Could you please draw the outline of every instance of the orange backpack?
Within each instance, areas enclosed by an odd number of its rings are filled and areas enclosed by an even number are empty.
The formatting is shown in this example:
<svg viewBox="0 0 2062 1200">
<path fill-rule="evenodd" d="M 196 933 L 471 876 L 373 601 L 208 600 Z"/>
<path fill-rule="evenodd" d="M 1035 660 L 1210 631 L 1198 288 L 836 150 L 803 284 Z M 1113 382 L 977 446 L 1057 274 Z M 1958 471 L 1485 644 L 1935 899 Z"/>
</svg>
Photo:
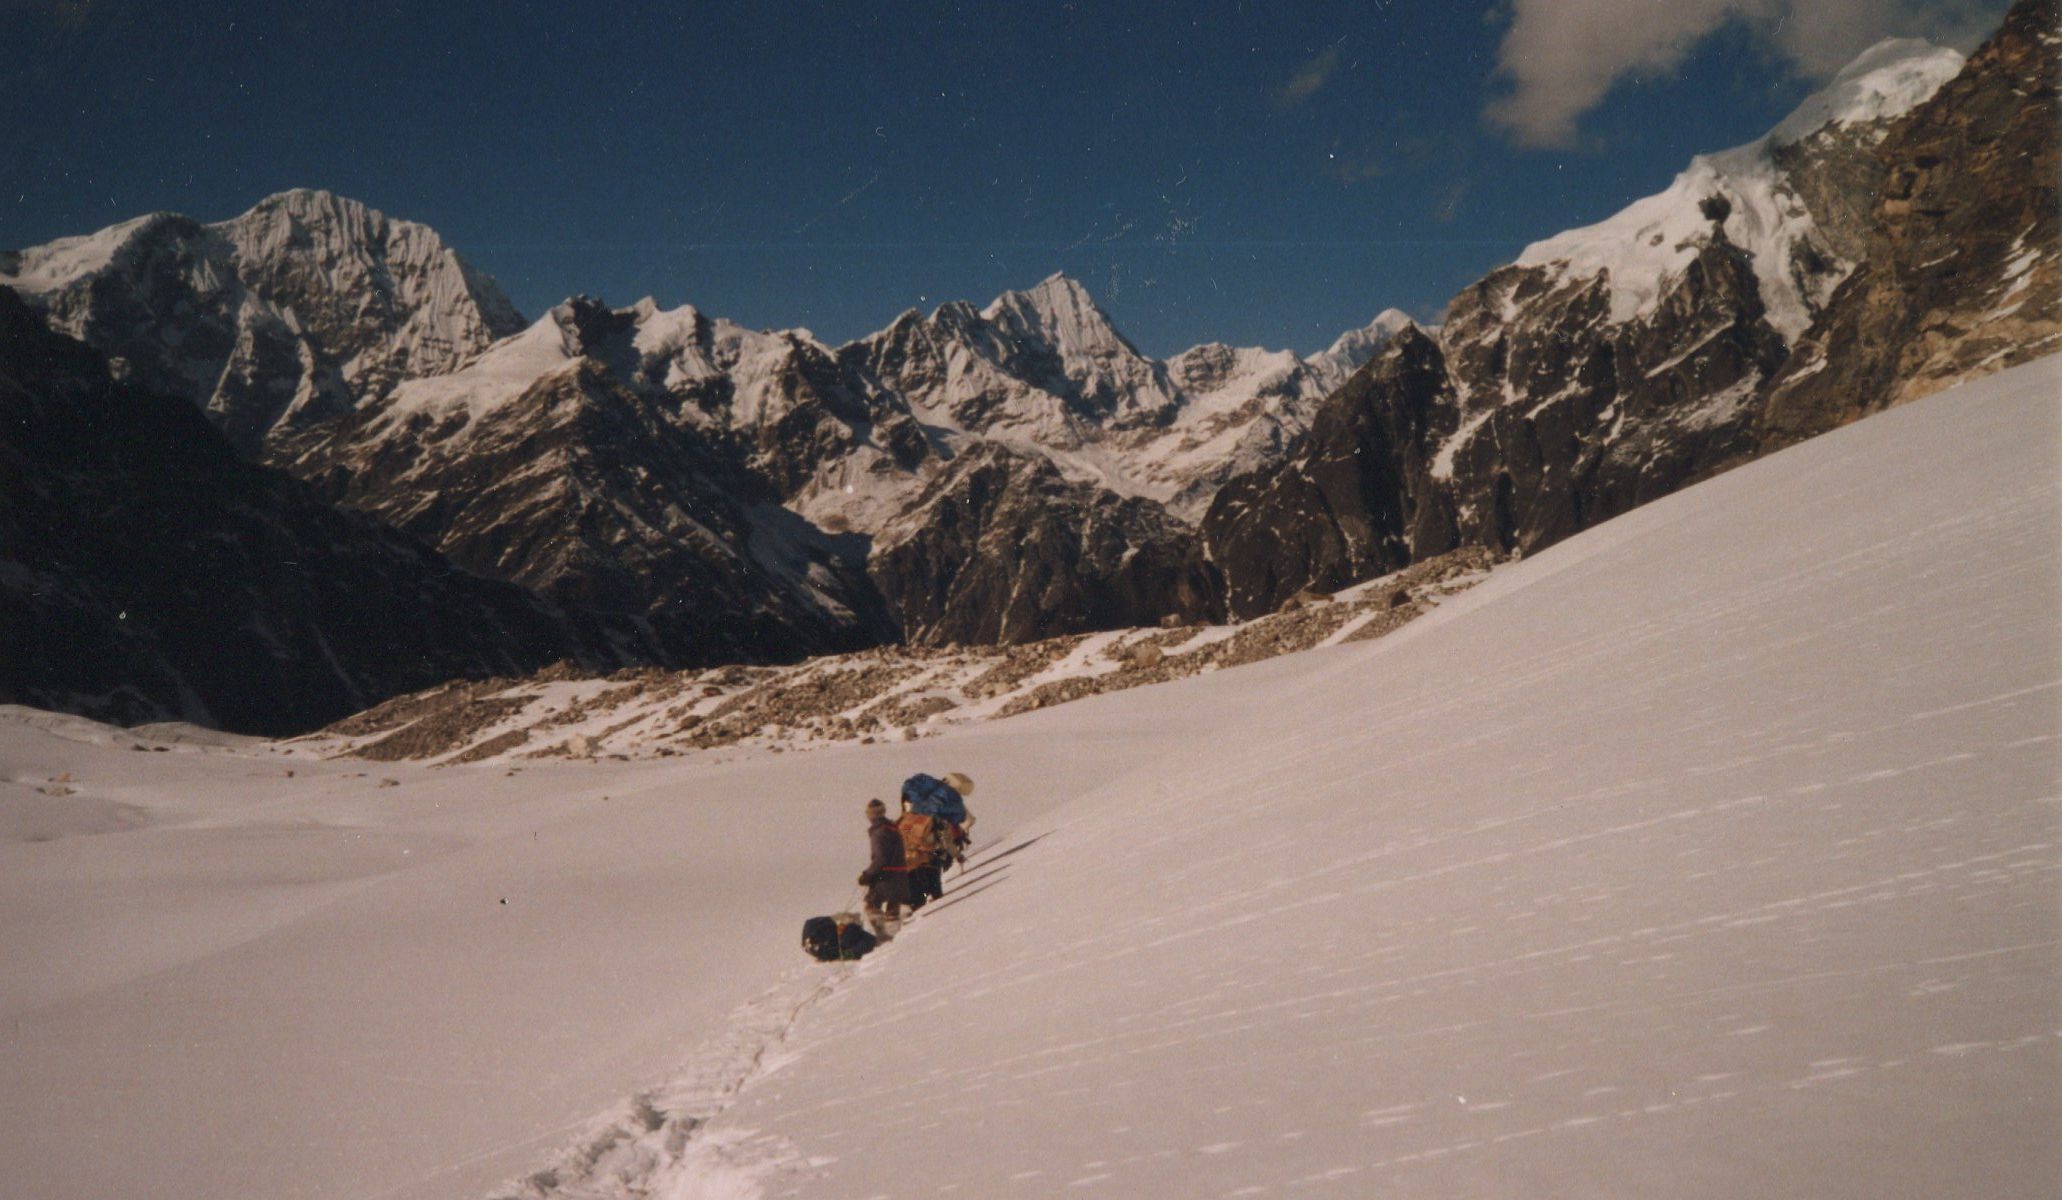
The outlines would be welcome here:
<svg viewBox="0 0 2062 1200">
<path fill-rule="evenodd" d="M 897 828 L 903 840 L 905 849 L 905 861 L 912 867 L 929 865 L 940 847 L 935 818 L 914 811 L 902 815 L 897 822 Z"/>
</svg>

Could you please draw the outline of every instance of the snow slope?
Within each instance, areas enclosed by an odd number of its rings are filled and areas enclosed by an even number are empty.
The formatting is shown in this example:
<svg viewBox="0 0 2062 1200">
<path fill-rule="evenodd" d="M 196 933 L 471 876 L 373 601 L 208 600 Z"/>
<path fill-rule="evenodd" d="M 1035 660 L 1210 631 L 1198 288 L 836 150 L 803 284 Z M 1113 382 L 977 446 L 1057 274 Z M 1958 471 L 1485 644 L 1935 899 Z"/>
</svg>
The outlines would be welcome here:
<svg viewBox="0 0 2062 1200">
<path fill-rule="evenodd" d="M 2062 1168 L 2062 909 L 2058 909 L 2062 641 L 2062 360 L 2048 359 L 1868 420 L 1638 510 L 1506 570 L 1392 636 L 1079 702 L 918 742 L 762 756 L 720 765 L 603 762 L 445 768 L 316 761 L 271 745 L 173 743 L 17 710 L 0 728 L 0 1174 L 10 1195 L 418 1197 L 505 1193 L 607 1196 L 1829 1196 L 2050 1195 Z M 946 901 L 857 968 L 808 965 L 793 944 L 800 918 L 838 906 L 863 852 L 857 805 L 915 768 L 972 773 L 983 852 Z"/>
<path fill-rule="evenodd" d="M 866 1196 L 2049 1196 L 2062 1172 L 2062 914 L 2057 908 L 2062 595 L 2057 359 L 1846 430 L 1638 511 L 1507 571 L 1391 639 L 1170 686 L 1151 703 L 1192 714 L 1178 750 L 1018 830 L 983 890 L 922 920 L 845 992 L 804 1017 L 770 1070 L 703 1134 L 706 1160 L 669 1195 Z M 1139 709 L 1088 701 L 1116 729 Z"/>
<path fill-rule="evenodd" d="M 1057 769 L 1004 724 L 953 742 L 946 761 L 936 743 L 777 755 L 717 767 L 611 763 L 438 770 L 286 754 L 264 744 L 176 745 L 66 717 L 0 708 L 0 991 L 0 1193 L 17 1200 L 95 1196 L 432 1198 L 474 1195 L 544 1164 L 598 1114 L 693 1065 L 703 1037 L 723 1042 L 733 1012 L 787 983 L 816 981 L 795 942 L 802 919 L 844 901 L 864 857 L 862 804 L 912 772 L 977 763 L 988 778 L 976 811 L 1003 830 L 1135 762 L 1137 743 L 1086 738 Z"/>
</svg>

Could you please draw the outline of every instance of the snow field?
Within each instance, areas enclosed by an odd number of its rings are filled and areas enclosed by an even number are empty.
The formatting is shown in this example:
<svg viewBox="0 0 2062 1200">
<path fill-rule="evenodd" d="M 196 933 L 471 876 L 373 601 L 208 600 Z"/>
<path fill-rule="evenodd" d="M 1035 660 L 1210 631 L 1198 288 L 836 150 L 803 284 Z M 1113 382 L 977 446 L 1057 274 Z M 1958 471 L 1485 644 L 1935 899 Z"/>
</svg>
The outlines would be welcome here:
<svg viewBox="0 0 2062 1200">
<path fill-rule="evenodd" d="M 2062 909 L 2062 770 L 2062 496 L 2056 468 L 2062 371 L 2052 359 L 1877 418 L 1643 509 L 1504 572 L 1390 638 L 1070 706 L 1072 721 L 1152 706 L 1184 714 L 1190 733 L 1170 754 L 1017 831 L 1007 875 L 915 924 L 863 982 L 801 1018 L 788 1062 L 751 1083 L 718 1120 L 726 1171 L 770 1197 L 1340 1195 L 2045 1196 L 2062 1176 Z"/>
<path fill-rule="evenodd" d="M 2046 1196 L 2062 1173 L 2062 906 L 2062 621 L 2062 363 L 2053 358 L 1898 409 L 1657 502 L 1502 571 L 1391 635 L 957 729 L 919 742 L 703 762 L 498 763 L 449 768 L 323 760 L 301 747 L 180 743 L 14 709 L 0 722 L 0 1175 L 10 1196 L 599 1197 L 958 1196 Z M 865 851 L 859 805 L 917 769 L 972 774 L 980 854 L 899 940 L 853 968 L 810 964 L 795 945 L 800 921 L 847 899 Z"/>
<path fill-rule="evenodd" d="M 550 1166 L 634 1095 L 674 1096 L 735 1060 L 736 1016 L 771 991 L 812 977 L 797 941 L 801 921 L 845 901 L 865 857 L 863 803 L 915 771 L 968 770 L 985 784 L 974 806 L 987 827 L 1003 831 L 1127 763 L 1133 741 L 1084 737 L 1062 764 L 1044 764 L 1038 747 L 971 735 L 941 758 L 930 743 L 828 750 L 723 764 L 550 762 L 453 768 L 322 759 L 261 744 L 134 751 L 150 738 L 15 709 L 0 716 L 0 814 L 76 802 L 80 816 L 0 842 L 0 1070 L 0 1191 L 20 1200 L 89 1196 L 474 1197 Z M 127 815 L 119 831 L 98 832 L 97 814 L 115 805 Z"/>
</svg>

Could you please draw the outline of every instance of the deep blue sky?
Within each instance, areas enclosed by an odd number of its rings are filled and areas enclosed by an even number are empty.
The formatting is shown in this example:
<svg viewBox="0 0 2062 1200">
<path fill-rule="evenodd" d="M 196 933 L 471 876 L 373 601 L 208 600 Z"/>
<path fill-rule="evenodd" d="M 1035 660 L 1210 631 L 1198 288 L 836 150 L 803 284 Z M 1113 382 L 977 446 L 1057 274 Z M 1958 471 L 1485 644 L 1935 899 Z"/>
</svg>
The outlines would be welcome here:
<svg viewBox="0 0 2062 1200">
<path fill-rule="evenodd" d="M 26 246 L 161 208 L 219 221 L 289 186 L 324 187 L 436 228 L 532 316 L 573 291 L 627 304 L 645 294 L 759 326 L 806 325 L 834 343 L 883 327 L 901 309 L 991 296 L 1062 269 L 1082 280 L 1140 348 L 1162 356 L 1204 339 L 1311 351 L 1388 305 L 1433 318 L 1454 292 L 1534 239 L 1599 218 L 1666 183 L 1691 155 L 1758 137 L 1812 87 L 1744 26 L 1722 25 L 1666 70 L 1634 71 L 1583 117 L 1574 147 L 1524 150 L 1484 119 L 1511 5 L 1415 0 L 1365 3 L 919 4 L 138 3 L 131 0 L 0 0 L 0 160 L 0 246 Z"/>
</svg>

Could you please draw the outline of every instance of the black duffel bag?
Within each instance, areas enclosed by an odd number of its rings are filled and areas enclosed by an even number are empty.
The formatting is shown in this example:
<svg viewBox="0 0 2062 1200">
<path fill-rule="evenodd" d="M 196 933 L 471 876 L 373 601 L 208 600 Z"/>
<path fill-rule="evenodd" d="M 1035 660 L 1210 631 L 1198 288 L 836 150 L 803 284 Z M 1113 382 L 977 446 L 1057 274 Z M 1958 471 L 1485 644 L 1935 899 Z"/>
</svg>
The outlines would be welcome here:
<svg viewBox="0 0 2062 1200">
<path fill-rule="evenodd" d="M 853 916 L 846 914 L 838 916 L 821 916 L 808 919 L 803 926 L 801 943 L 806 952 L 819 961 L 845 961 L 857 959 L 874 949 L 878 939 Z"/>
</svg>

